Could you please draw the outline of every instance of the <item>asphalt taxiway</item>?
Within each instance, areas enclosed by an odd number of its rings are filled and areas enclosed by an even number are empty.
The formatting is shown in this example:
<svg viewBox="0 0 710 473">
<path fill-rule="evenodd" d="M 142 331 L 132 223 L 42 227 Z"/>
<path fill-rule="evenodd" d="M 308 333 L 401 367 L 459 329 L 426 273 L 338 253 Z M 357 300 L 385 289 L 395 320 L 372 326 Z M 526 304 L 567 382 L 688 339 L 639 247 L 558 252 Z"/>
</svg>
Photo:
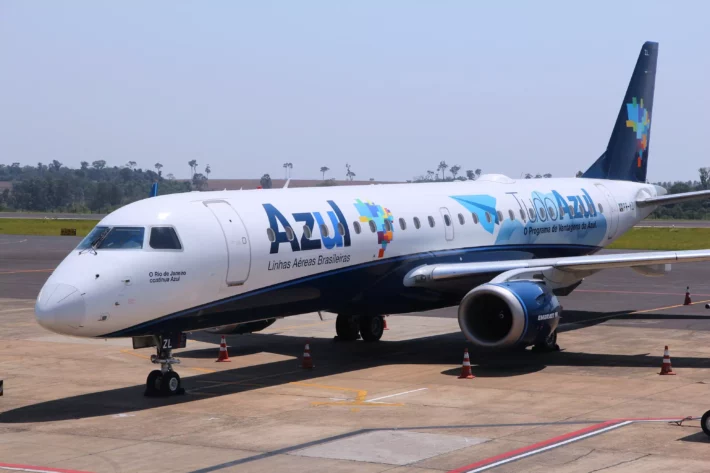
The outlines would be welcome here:
<svg viewBox="0 0 710 473">
<path fill-rule="evenodd" d="M 707 265 L 678 265 L 663 278 L 646 278 L 627 269 L 610 270 L 588 278 L 571 296 L 562 298 L 565 326 L 558 339 L 563 351 L 539 355 L 528 351 L 493 355 L 470 350 L 475 380 L 458 379 L 466 341 L 458 330 L 455 308 L 388 317 L 389 329 L 379 344 L 334 342 L 334 316 L 309 314 L 282 320 L 256 335 L 228 336 L 230 363 L 216 363 L 219 336 L 194 333 L 179 355 L 186 395 L 168 399 L 143 398 L 143 380 L 151 369 L 149 349 L 132 350 L 130 340 L 83 340 L 51 334 L 37 326 L 32 315 L 33 299 L 51 270 L 79 240 L 71 237 L 4 237 L 0 237 L 0 376 L 5 382 L 4 396 L 0 398 L 0 471 L 146 472 L 260 472 L 273 471 L 418 473 L 460 471 L 519 471 L 546 472 L 707 471 L 710 442 L 692 418 L 710 409 L 710 311 L 703 308 L 710 297 Z M 675 376 L 658 376 L 664 346 L 669 344 Z M 308 339 L 316 368 L 304 371 L 298 362 Z M 682 306 L 686 286 L 690 286 L 693 305 Z"/>
</svg>

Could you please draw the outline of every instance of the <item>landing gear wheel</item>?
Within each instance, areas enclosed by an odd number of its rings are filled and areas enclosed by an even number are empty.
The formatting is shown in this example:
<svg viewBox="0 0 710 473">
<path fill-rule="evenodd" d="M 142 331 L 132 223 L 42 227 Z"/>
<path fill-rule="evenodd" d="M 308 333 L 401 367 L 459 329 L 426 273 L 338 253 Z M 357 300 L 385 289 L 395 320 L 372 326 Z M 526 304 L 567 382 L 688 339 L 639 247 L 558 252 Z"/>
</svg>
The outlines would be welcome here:
<svg viewBox="0 0 710 473">
<path fill-rule="evenodd" d="M 170 371 L 163 375 L 160 384 L 160 390 L 161 394 L 165 395 L 169 395 L 178 394 L 181 390 L 181 383 L 179 375 L 176 372 Z"/>
<path fill-rule="evenodd" d="M 360 316 L 360 333 L 364 341 L 369 342 L 375 342 L 380 340 L 383 334 L 384 326 L 383 316 L 375 315 L 377 316 Z"/>
<path fill-rule="evenodd" d="M 153 396 L 157 395 L 160 391 L 163 374 L 160 370 L 152 370 L 148 376 L 146 381 L 146 385 L 145 396 Z"/>
<path fill-rule="evenodd" d="M 336 321 L 336 332 L 338 340 L 343 341 L 354 341 L 358 339 L 360 334 L 360 328 L 358 325 L 358 317 L 354 315 L 338 314 Z"/>
<path fill-rule="evenodd" d="M 708 436 L 710 436 L 710 411 L 708 411 L 702 416 L 701 421 L 701 427 L 704 433 Z"/>
<path fill-rule="evenodd" d="M 554 330 L 544 341 L 534 345 L 533 350 L 539 352 L 552 352 L 560 350 L 559 345 L 557 343 L 557 330 Z"/>
</svg>

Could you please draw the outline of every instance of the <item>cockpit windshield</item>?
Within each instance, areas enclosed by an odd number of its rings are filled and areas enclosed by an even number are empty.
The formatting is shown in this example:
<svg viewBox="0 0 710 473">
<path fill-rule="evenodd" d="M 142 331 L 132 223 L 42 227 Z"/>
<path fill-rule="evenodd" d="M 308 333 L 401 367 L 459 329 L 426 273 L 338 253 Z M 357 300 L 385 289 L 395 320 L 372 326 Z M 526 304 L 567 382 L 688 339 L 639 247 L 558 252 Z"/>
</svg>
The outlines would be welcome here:
<svg viewBox="0 0 710 473">
<path fill-rule="evenodd" d="M 79 250 L 85 250 L 93 247 L 96 249 L 142 249 L 145 229 L 142 227 L 115 227 L 97 226 L 84 238 L 77 248 Z"/>
</svg>

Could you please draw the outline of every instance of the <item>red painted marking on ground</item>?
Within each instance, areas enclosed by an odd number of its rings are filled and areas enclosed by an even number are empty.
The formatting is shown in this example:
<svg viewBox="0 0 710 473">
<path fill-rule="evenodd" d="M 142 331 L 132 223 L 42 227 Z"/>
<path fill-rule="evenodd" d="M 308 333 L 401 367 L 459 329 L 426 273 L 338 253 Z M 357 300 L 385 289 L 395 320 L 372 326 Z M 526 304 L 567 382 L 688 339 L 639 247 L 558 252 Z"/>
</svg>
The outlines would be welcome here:
<svg viewBox="0 0 710 473">
<path fill-rule="evenodd" d="M 477 462 L 450 471 L 447 473 L 463 473 L 490 465 L 498 462 L 540 449 L 588 434 L 625 422 L 636 422 L 667 421 L 669 422 L 683 419 L 679 417 L 677 418 L 642 418 L 614 419 L 600 423 L 572 432 L 547 439 L 540 442 L 523 447 L 481 460 Z"/>
<path fill-rule="evenodd" d="M 588 289 L 586 290 L 578 289 L 574 292 L 591 293 L 605 293 L 628 294 L 632 294 L 655 295 L 663 295 L 684 296 L 685 292 L 672 293 L 670 292 L 654 292 L 632 291 L 606 290 L 592 290 Z M 692 296 L 710 296 L 710 294 L 703 294 L 693 293 Z"/>
<path fill-rule="evenodd" d="M 89 472 L 76 470 L 62 469 L 47 467 L 4 463 L 0 462 L 0 469 L 5 469 L 19 471 L 24 471 L 42 473 L 46 472 L 49 473 L 91 473 Z"/>
</svg>

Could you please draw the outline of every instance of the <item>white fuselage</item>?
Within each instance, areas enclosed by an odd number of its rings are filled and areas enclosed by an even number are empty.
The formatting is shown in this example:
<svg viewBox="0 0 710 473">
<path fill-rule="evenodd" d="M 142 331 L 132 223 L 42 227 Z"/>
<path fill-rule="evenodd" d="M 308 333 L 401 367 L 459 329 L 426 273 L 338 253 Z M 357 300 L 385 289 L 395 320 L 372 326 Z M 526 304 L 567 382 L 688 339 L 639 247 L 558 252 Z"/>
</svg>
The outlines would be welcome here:
<svg viewBox="0 0 710 473">
<path fill-rule="evenodd" d="M 187 193 L 152 197 L 126 206 L 103 218 L 98 227 L 143 227 L 145 232 L 141 248 L 75 250 L 69 254 L 48 279 L 37 300 L 36 312 L 39 322 L 50 330 L 76 336 L 127 336 L 169 330 L 170 324 L 179 321 L 178 331 L 291 315 L 308 310 L 338 310 L 338 304 L 366 304 L 373 293 L 366 290 L 404 265 L 426 264 L 439 258 L 476 261 L 499 257 L 501 250 L 513 252 L 517 258 L 531 258 L 546 254 L 589 254 L 610 243 L 654 210 L 634 206 L 640 196 L 656 196 L 659 189 L 652 185 L 580 178 L 515 180 L 492 174 L 476 181 Z M 149 241 L 152 227 L 174 227 L 181 249 L 153 249 Z M 432 307 L 399 299 L 397 283 L 387 279 L 393 305 L 414 311 Z M 442 298 L 440 305 L 451 305 L 451 299 Z M 388 270 L 377 273 L 378 265 Z M 335 296 L 344 294 L 342 302 Z"/>
</svg>

